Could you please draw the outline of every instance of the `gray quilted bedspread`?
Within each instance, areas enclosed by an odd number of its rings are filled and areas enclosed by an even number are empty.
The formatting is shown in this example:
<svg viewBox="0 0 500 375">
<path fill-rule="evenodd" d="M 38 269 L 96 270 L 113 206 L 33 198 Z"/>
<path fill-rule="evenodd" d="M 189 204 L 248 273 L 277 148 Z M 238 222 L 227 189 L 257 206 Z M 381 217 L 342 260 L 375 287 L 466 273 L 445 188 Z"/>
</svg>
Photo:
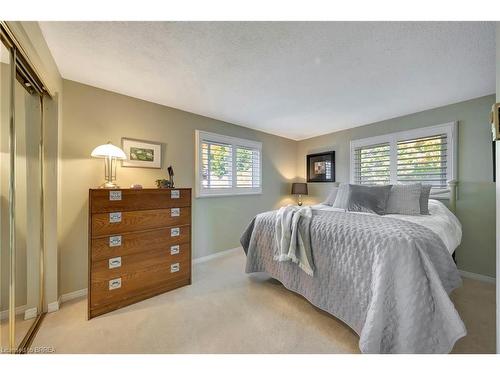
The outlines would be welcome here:
<svg viewBox="0 0 500 375">
<path fill-rule="evenodd" d="M 312 253 L 315 269 L 314 276 L 309 276 L 294 263 L 273 261 L 273 256 L 277 250 L 274 231 L 276 211 L 259 214 L 252 221 L 241 237 L 241 243 L 247 255 L 246 273 L 265 272 L 282 283 L 287 288 L 302 295 L 314 305 L 324 310 L 348 324 L 360 337 L 359 347 L 362 353 L 449 353 L 458 339 L 466 335 L 466 329 L 448 294 L 461 284 L 461 279 L 454 263 L 442 240 L 432 231 L 422 226 L 397 219 L 374 215 L 367 215 L 345 212 L 315 211 L 310 226 Z"/>
</svg>

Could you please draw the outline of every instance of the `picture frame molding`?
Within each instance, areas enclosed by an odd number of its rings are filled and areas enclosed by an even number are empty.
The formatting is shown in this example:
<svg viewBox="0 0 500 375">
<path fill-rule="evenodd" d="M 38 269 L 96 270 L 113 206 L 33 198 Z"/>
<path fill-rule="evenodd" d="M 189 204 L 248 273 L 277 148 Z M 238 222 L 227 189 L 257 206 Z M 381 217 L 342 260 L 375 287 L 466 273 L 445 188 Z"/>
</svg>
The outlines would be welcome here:
<svg viewBox="0 0 500 375">
<path fill-rule="evenodd" d="M 138 142 L 159 146 L 160 148 L 160 166 L 158 167 L 146 166 L 141 166 L 125 165 L 124 166 L 125 162 L 131 162 L 127 160 L 122 160 L 122 165 L 120 165 L 124 168 L 137 168 L 158 169 L 162 169 L 163 167 L 163 154 L 165 150 L 165 144 L 161 142 L 149 141 L 149 140 L 133 138 L 126 137 L 122 137 L 121 140 L 121 147 L 123 151 L 127 154 L 127 153 L 124 149 L 124 141 L 129 141 Z"/>
<path fill-rule="evenodd" d="M 306 177 L 307 177 L 306 181 L 309 183 L 320 182 L 318 183 L 326 182 L 330 183 L 335 181 L 336 176 L 335 171 L 335 151 L 325 151 L 327 152 L 323 152 L 311 154 L 306 155 Z M 310 162 L 311 158 L 317 157 L 321 157 L 319 156 L 330 156 L 330 159 L 332 163 L 332 171 L 331 178 L 329 179 L 322 180 L 312 179 L 311 176 Z"/>
</svg>

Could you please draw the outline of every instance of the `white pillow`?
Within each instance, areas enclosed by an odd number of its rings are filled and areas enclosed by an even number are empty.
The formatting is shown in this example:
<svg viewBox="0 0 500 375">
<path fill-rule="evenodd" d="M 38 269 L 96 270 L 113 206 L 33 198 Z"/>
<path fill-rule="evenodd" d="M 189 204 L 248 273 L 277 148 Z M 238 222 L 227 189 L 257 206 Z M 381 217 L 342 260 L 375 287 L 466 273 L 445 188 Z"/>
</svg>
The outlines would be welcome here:
<svg viewBox="0 0 500 375">
<path fill-rule="evenodd" d="M 341 183 L 338 189 L 338 191 L 335 200 L 332 207 L 334 208 L 338 208 L 346 210 L 348 209 L 349 191 L 349 184 Z"/>
<path fill-rule="evenodd" d="M 338 186 L 334 186 L 330 192 L 327 198 L 322 204 L 332 206 L 334 203 L 337 196 L 338 190 L 339 190 Z"/>
</svg>

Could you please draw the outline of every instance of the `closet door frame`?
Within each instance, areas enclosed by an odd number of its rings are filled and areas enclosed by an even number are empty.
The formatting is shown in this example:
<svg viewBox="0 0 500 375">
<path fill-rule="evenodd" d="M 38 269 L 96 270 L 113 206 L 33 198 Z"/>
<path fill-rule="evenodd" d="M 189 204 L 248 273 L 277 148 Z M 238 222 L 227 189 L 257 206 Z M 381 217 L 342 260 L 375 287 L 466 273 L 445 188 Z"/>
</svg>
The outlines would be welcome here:
<svg viewBox="0 0 500 375">
<path fill-rule="evenodd" d="M 45 254 L 44 215 L 44 96 L 50 96 L 36 70 L 22 47 L 16 39 L 5 22 L 0 21 L 0 41 L 10 52 L 10 91 L 9 142 L 9 201 L 8 205 L 9 211 L 9 312 L 9 352 L 22 354 L 27 352 L 46 313 L 43 309 L 44 305 L 45 284 L 44 265 Z M 16 152 L 15 92 L 15 80 L 19 81 L 23 87 L 32 95 L 37 95 L 40 101 L 40 132 L 38 152 L 40 177 L 39 182 L 40 194 L 39 198 L 40 210 L 40 236 L 39 241 L 40 251 L 39 272 L 40 270 L 38 312 L 35 320 L 18 346 L 16 346 L 15 333 L 15 269 L 16 265 L 15 206 L 15 190 L 16 172 L 15 168 Z"/>
</svg>

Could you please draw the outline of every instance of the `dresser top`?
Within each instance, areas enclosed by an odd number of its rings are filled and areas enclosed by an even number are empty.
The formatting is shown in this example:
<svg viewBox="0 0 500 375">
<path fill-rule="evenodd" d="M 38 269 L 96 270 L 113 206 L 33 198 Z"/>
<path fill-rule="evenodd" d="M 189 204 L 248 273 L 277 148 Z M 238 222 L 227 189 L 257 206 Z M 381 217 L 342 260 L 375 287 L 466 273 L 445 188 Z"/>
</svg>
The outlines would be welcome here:
<svg viewBox="0 0 500 375">
<path fill-rule="evenodd" d="M 138 191 L 145 191 L 143 190 L 152 191 L 158 191 L 179 190 L 191 190 L 192 188 L 175 187 L 173 188 L 112 188 L 114 189 L 106 188 L 89 188 L 89 191 L 115 191 L 119 190 Z"/>
</svg>

